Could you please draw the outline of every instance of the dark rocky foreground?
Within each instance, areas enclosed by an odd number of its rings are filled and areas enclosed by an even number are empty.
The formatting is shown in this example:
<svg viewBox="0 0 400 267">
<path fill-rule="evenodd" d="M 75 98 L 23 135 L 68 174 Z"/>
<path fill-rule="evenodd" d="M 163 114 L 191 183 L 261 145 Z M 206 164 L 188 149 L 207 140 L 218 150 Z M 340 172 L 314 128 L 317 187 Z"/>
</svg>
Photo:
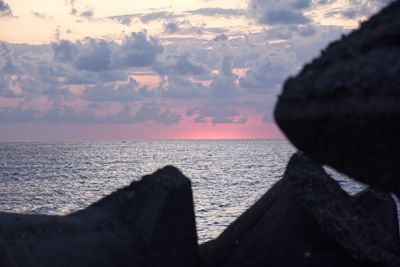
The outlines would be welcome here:
<svg viewBox="0 0 400 267">
<path fill-rule="evenodd" d="M 185 177 L 176 168 L 168 166 L 152 175 L 143 177 L 140 182 L 134 182 L 129 186 L 117 191 L 85 209 L 67 216 L 59 216 L 0 214 L 0 266 L 37 267 L 74 266 L 114 266 L 196 266 L 199 261 L 197 240 L 190 180 Z"/>
<path fill-rule="evenodd" d="M 176 168 L 168 166 L 106 197 L 85 209 L 66 216 L 25 215 L 0 213 L 0 267 L 91 266 L 201 266 L 205 267 L 224 266 L 352 266 L 400 266 L 400 253 L 397 216 L 394 200 L 388 195 L 370 190 L 364 191 L 353 197 L 344 192 L 334 180 L 330 178 L 318 164 L 300 154 L 295 154 L 290 161 L 283 179 L 278 182 L 257 202 L 231 225 L 216 239 L 200 246 L 197 242 L 190 181 Z"/>
<path fill-rule="evenodd" d="M 283 178 L 277 183 L 256 203 L 233 223 L 216 239 L 201 246 L 202 254 L 206 266 L 225 266 L 229 267 L 242 266 L 305 266 L 400 266 L 400 253 L 396 207 L 392 198 L 387 195 L 368 190 L 355 197 L 350 196 L 318 165 L 300 154 L 295 154 L 289 163 Z M 372 216 L 371 211 L 375 208 L 379 208 L 380 217 Z"/>
<path fill-rule="evenodd" d="M 320 267 L 390 267 L 400 266 L 400 245 L 396 205 L 389 193 L 379 193 L 376 189 L 400 194 L 400 170 L 397 165 L 400 146 L 400 1 L 396 1 L 362 25 L 361 29 L 330 45 L 319 58 L 307 65 L 298 76 L 286 82 L 275 111 L 276 120 L 291 141 L 302 151 L 293 155 L 282 178 L 259 200 L 225 230 L 217 239 L 198 246 L 190 180 L 174 167 L 168 166 L 106 197 L 85 209 L 66 216 L 27 215 L 0 213 L 0 267 L 4 267 L 99 266 L 165 266 L 234 267 L 238 266 L 301 267 L 311 266 Z M 348 195 L 320 166 L 324 162 L 351 176 L 367 183 L 373 187 L 353 196 Z"/>
<path fill-rule="evenodd" d="M 305 66 L 299 75 L 286 81 L 275 110 L 275 120 L 293 144 L 307 155 L 321 163 L 329 165 L 350 176 L 381 190 L 393 192 L 400 196 L 400 168 L 398 168 L 400 144 L 400 1 L 396 0 L 366 22 L 362 24 L 361 28 L 333 43 L 322 52 L 321 56 Z"/>
</svg>

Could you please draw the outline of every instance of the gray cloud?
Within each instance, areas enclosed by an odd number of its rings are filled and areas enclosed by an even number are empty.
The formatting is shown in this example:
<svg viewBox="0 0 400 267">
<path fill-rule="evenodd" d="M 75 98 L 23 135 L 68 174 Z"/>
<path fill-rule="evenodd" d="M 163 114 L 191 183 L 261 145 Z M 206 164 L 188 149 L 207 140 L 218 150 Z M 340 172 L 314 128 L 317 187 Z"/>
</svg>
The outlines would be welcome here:
<svg viewBox="0 0 400 267">
<path fill-rule="evenodd" d="M 169 34 L 173 34 L 179 32 L 180 29 L 179 28 L 178 24 L 175 22 L 166 22 L 168 23 L 164 23 L 163 28 L 164 26 L 164 33 Z"/>
<path fill-rule="evenodd" d="M 213 41 L 218 42 L 224 41 L 228 40 L 228 39 L 227 35 L 223 34 L 220 34 L 213 38 Z"/>
<path fill-rule="evenodd" d="M 92 8 L 85 6 L 81 6 L 77 7 L 76 3 L 77 5 L 78 0 L 69 0 L 68 4 L 70 5 L 70 14 L 76 17 L 85 19 L 89 19 L 93 17 L 94 15 L 94 11 Z"/>
<path fill-rule="evenodd" d="M 79 44 L 79 55 L 74 62 L 74 66 L 78 69 L 92 71 L 96 72 L 98 71 L 102 71 L 106 70 L 110 68 L 111 60 L 111 50 L 108 43 L 103 40 L 99 40 L 88 38 L 83 41 L 83 42 Z"/>
<path fill-rule="evenodd" d="M 135 18 L 140 18 L 140 15 L 138 14 L 124 14 L 126 15 L 111 16 L 106 18 L 106 19 L 110 19 L 124 25 L 129 26 Z"/>
<path fill-rule="evenodd" d="M 124 25 L 129 25 L 134 21 L 136 20 L 146 24 L 154 21 L 161 20 L 167 20 L 179 18 L 185 16 L 182 14 L 164 11 L 156 11 L 158 12 L 140 13 L 135 13 L 125 14 L 113 16 L 106 17 L 105 19 L 110 19 Z"/>
<path fill-rule="evenodd" d="M 185 12 L 193 15 L 210 16 L 230 17 L 237 16 L 243 16 L 245 15 L 245 11 L 240 9 L 233 9 L 215 8 L 201 8 L 199 9 L 187 11 Z"/>
<path fill-rule="evenodd" d="M 162 97 L 176 99 L 197 99 L 206 98 L 209 93 L 209 89 L 200 82 L 194 82 L 189 80 L 185 77 L 179 76 L 172 76 L 168 77 L 164 77 L 161 81 L 160 85 L 157 89 L 157 93 L 158 91 Z"/>
<path fill-rule="evenodd" d="M 334 16 L 344 17 L 350 19 L 357 19 L 358 17 L 365 16 L 369 16 L 376 13 L 382 8 L 391 2 L 393 2 L 393 0 L 349 0 L 350 4 L 350 7 L 346 9 L 340 10 L 335 10 L 331 11 L 326 14 L 327 17 Z"/>
<path fill-rule="evenodd" d="M 94 111 L 89 108 L 79 111 L 77 111 L 68 106 L 62 105 L 54 105 L 48 110 L 44 112 L 30 108 L 25 108 L 21 106 L 17 108 L 0 108 L 0 123 L 17 123 L 36 122 L 59 123 L 86 124 L 101 124 L 105 123 L 124 124 L 149 123 L 159 124 L 168 126 L 179 123 L 182 119 L 182 115 L 171 111 L 169 108 L 157 103 L 143 103 L 135 113 L 129 104 L 125 104 L 120 112 L 101 116 L 96 115 Z"/>
<path fill-rule="evenodd" d="M 144 23 L 148 23 L 157 20 L 173 19 L 175 18 L 182 17 L 182 15 L 175 13 L 163 11 L 157 11 L 159 12 L 154 12 L 145 14 L 140 16 L 140 20 Z"/>
<path fill-rule="evenodd" d="M 184 55 L 172 56 L 168 56 L 165 60 L 162 65 L 158 65 L 153 67 L 154 70 L 161 75 L 203 75 L 207 73 L 207 71 L 203 65 L 193 63 L 190 59 L 190 54 L 182 54 Z"/>
<path fill-rule="evenodd" d="M 65 40 L 61 40 L 51 45 L 54 53 L 54 59 L 61 63 L 69 63 L 77 69 L 98 72 L 107 70 L 131 68 L 136 67 L 146 67 L 154 64 L 158 55 L 163 52 L 163 48 L 156 39 L 147 36 L 147 32 L 134 32 L 124 38 L 121 44 L 110 42 L 100 39 L 87 38 L 81 41 L 73 42 Z"/>
<path fill-rule="evenodd" d="M 4 43 L 0 42 L 0 67 L 1 71 L 0 73 L 5 74 L 15 74 L 17 69 L 17 68 L 12 55 L 12 52 L 9 46 Z"/>
<path fill-rule="evenodd" d="M 262 24 L 272 24 L 270 25 L 277 24 L 305 24 L 309 22 L 309 20 L 303 13 L 296 11 L 284 9 L 276 9 L 274 10 L 269 10 L 264 13 L 258 18 L 258 22 Z"/>
<path fill-rule="evenodd" d="M 159 14 L 150 19 L 164 19 L 164 29 L 166 33 L 178 33 L 182 36 L 171 36 L 161 35 L 162 41 L 151 37 L 144 31 L 130 34 L 117 41 L 89 38 L 77 41 L 59 40 L 47 46 L 9 44 L 7 49 L 0 50 L 0 95 L 21 100 L 25 104 L 15 108 L 0 108 L 0 121 L 91 123 L 147 123 L 169 125 L 180 122 L 184 116 L 188 116 L 197 123 L 246 123 L 247 119 L 243 110 L 264 115 L 263 122 L 271 123 L 271 110 L 279 87 L 284 79 L 299 69 L 302 64 L 318 54 L 319 50 L 331 40 L 343 33 L 343 29 L 317 25 L 309 22 L 303 24 L 275 23 L 256 33 L 237 33 L 221 28 L 207 28 L 206 24 L 193 25 L 185 19 L 169 19 L 167 14 Z M 305 16 L 310 6 L 317 4 L 330 4 L 326 1 L 282 1 L 285 5 L 277 5 L 278 1 L 263 1 L 268 8 L 261 8 L 254 18 L 258 19 L 269 10 L 292 10 Z M 51 108 L 47 111 L 34 110 L 36 99 L 51 102 Z M 130 14 L 128 17 L 119 16 L 121 22 L 128 24 L 146 14 Z M 152 75 L 151 88 L 141 85 L 136 81 L 147 81 Z M 176 107 L 187 109 L 186 115 L 175 112 Z"/>
<path fill-rule="evenodd" d="M 115 87 L 115 83 L 101 84 L 97 84 L 93 86 L 88 86 L 82 94 L 82 98 L 89 101 L 100 102 L 121 102 L 119 103 L 135 101 L 154 96 L 154 92 L 149 90 L 147 87 L 140 87 L 138 83 L 135 79 L 131 78 L 126 84 L 121 84 Z"/>
<path fill-rule="evenodd" d="M 277 47 L 273 48 L 271 46 L 271 50 L 263 55 L 263 57 L 256 61 L 255 65 L 248 70 L 246 72 L 244 77 L 240 78 L 240 85 L 245 88 L 252 92 L 264 92 L 278 89 L 278 86 L 281 85 L 286 78 L 297 70 L 296 67 L 300 65 L 298 60 L 295 54 Z"/>
<path fill-rule="evenodd" d="M 72 63 L 76 69 L 92 71 L 102 71 L 106 70 L 110 67 L 111 61 L 111 51 L 109 43 L 103 40 L 99 40 L 90 38 L 87 38 L 82 41 L 80 41 L 73 43 L 67 40 L 61 40 L 51 45 L 54 52 L 54 59 L 59 62 L 64 63 Z"/>
<path fill-rule="evenodd" d="M 94 15 L 94 10 L 90 9 L 88 9 L 86 10 L 81 12 L 80 15 L 81 17 L 88 18 L 92 18 Z"/>
<path fill-rule="evenodd" d="M 75 44 L 70 41 L 66 40 L 61 40 L 59 41 L 51 44 L 51 46 L 54 52 L 54 59 L 60 62 L 73 62 L 77 56 L 79 51 L 78 48 Z"/>
<path fill-rule="evenodd" d="M 157 56 L 163 52 L 163 48 L 155 38 L 147 37 L 147 32 L 134 32 L 129 36 L 125 37 L 122 43 L 118 48 L 116 55 L 114 64 L 115 64 L 119 67 L 143 67 L 151 65 L 155 63 Z"/>
<path fill-rule="evenodd" d="M 185 116 L 194 117 L 193 121 L 196 123 L 205 123 L 209 121 L 214 125 L 221 124 L 245 124 L 247 121 L 247 116 L 240 116 L 240 113 L 236 110 L 232 108 L 228 107 L 223 107 L 213 104 L 208 104 L 203 106 L 195 108 L 188 109 Z"/>
<path fill-rule="evenodd" d="M 13 15 L 12 11 L 10 7 L 5 1 L 1 0 L 0 1 L 0 17 L 12 17 Z"/>
<path fill-rule="evenodd" d="M 53 19 L 52 17 L 44 13 L 36 12 L 32 12 L 32 15 L 37 18 L 40 19 L 45 20 L 49 20 Z"/>
<path fill-rule="evenodd" d="M 154 103 L 146 103 L 142 105 L 142 106 L 136 114 L 132 117 L 132 121 L 139 123 L 147 122 L 150 121 L 159 124 L 168 125 L 166 126 L 171 125 L 179 123 L 180 120 L 181 122 L 182 117 L 179 113 L 172 112 L 168 109 L 164 110 L 162 110 L 160 106 Z"/>
</svg>

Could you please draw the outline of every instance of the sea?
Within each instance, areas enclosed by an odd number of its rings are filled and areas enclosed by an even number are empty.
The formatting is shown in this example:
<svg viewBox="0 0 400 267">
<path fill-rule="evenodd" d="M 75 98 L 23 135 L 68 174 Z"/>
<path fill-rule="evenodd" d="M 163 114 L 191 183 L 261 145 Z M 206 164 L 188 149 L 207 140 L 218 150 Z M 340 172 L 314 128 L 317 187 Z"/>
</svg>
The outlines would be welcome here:
<svg viewBox="0 0 400 267">
<path fill-rule="evenodd" d="M 289 158 L 296 150 L 287 140 L 184 140 L 180 141 L 127 141 L 43 142 L 0 142 L 0 212 L 61 215 L 82 209 L 114 191 L 140 179 L 144 175 L 149 174 L 166 165 L 173 165 L 179 168 L 192 182 L 198 236 L 201 243 L 217 237 L 223 230 L 258 199 L 283 176 Z M 344 189 L 352 194 L 362 190 L 364 186 L 331 169 L 326 170 L 337 179 Z"/>
</svg>

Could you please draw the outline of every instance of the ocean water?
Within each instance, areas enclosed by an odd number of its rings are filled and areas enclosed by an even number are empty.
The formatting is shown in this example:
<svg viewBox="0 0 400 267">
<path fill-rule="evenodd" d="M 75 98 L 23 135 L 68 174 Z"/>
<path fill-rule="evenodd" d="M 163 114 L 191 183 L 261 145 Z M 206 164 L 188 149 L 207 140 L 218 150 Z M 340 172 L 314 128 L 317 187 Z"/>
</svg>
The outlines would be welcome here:
<svg viewBox="0 0 400 267">
<path fill-rule="evenodd" d="M 22 143 L 0 143 L 0 211 L 9 212 L 45 214 L 64 214 L 84 208 L 106 195 L 166 165 L 174 165 L 192 180 L 197 226 L 200 243 L 216 237 L 236 218 L 263 194 L 283 175 L 287 162 L 295 150 L 286 140 L 230 140 L 228 141 L 157 141 L 135 142 L 106 142 Z M 331 170 L 329 172 L 338 180 L 346 190 L 353 193 L 360 190 L 362 186 Z"/>
</svg>

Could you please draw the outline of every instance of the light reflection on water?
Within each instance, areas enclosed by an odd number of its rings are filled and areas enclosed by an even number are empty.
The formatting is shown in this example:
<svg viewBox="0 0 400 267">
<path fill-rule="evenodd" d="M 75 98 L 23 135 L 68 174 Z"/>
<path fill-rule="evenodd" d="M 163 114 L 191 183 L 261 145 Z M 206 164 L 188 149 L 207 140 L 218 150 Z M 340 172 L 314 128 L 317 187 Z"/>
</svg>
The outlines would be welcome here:
<svg viewBox="0 0 400 267">
<path fill-rule="evenodd" d="M 214 238 L 239 215 L 250 206 L 276 182 L 283 175 L 288 159 L 295 150 L 287 141 L 247 140 L 233 140 L 229 141 L 159 141 L 137 142 L 83 142 L 61 143 L 0 143 L 0 210 L 10 212 L 53 214 L 64 214 L 84 207 L 117 189 L 126 186 L 131 182 L 166 165 L 174 165 L 192 180 L 198 233 L 201 242 Z M 357 191 L 360 187 L 338 174 L 334 174 L 349 191 Z"/>
</svg>

